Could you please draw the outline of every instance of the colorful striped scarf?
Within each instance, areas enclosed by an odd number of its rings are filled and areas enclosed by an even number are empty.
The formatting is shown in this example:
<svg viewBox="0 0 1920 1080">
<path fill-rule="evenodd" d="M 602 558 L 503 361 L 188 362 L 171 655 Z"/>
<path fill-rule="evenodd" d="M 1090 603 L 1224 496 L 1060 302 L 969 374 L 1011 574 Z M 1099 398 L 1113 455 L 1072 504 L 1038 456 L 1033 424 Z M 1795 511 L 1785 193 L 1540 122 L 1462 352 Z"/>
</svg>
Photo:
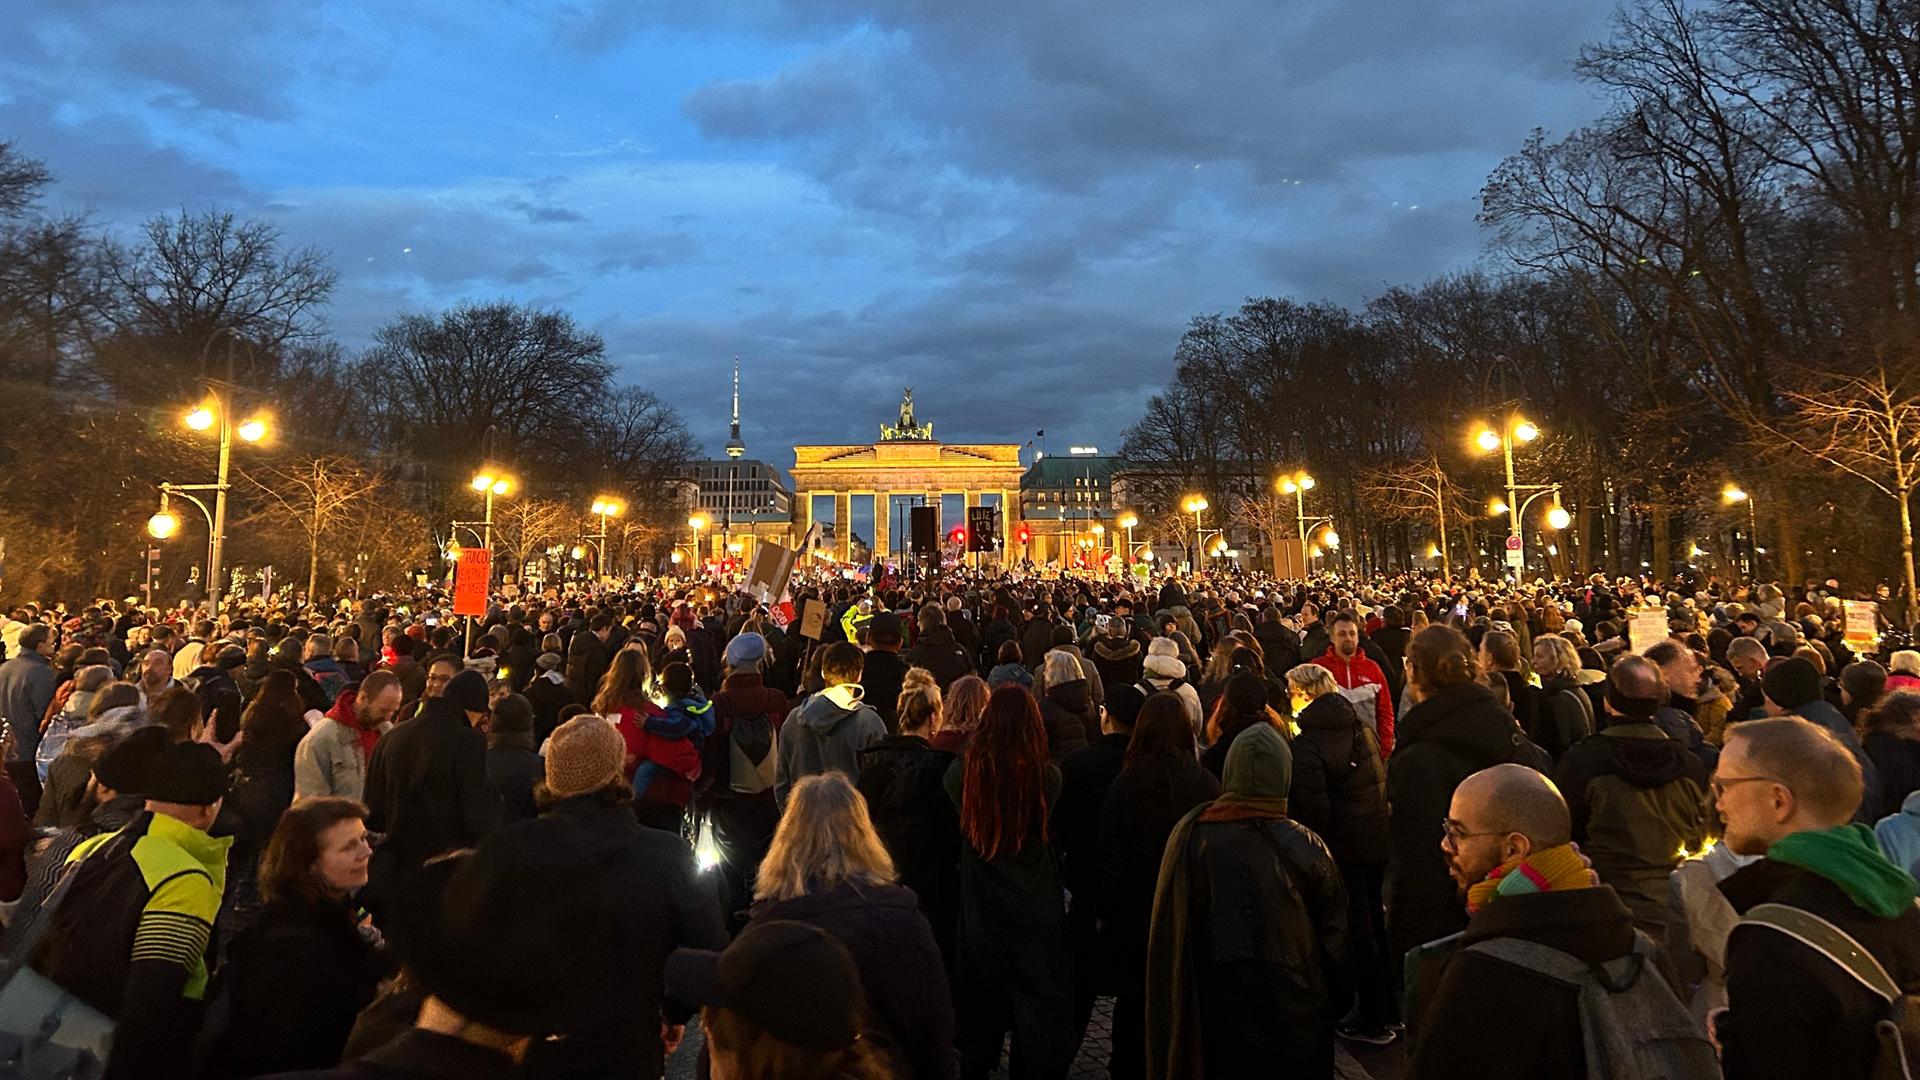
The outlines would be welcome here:
<svg viewBox="0 0 1920 1080">
<path fill-rule="evenodd" d="M 1469 888 L 1466 907 L 1469 914 L 1475 913 L 1498 897 L 1592 887 L 1599 885 L 1598 877 L 1574 845 L 1569 843 L 1537 851 L 1523 858 L 1511 860 L 1492 871 L 1485 879 Z"/>
</svg>

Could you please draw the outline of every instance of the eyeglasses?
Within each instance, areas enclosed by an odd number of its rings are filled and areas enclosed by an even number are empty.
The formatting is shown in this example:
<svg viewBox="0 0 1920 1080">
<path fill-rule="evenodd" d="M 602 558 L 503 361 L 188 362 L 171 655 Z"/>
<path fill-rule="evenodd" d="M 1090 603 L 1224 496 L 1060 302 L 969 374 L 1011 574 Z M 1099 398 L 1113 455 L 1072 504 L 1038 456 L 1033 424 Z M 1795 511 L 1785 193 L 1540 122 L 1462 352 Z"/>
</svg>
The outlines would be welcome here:
<svg viewBox="0 0 1920 1080">
<path fill-rule="evenodd" d="M 1709 781 L 1709 788 L 1715 798 L 1724 797 L 1728 788 L 1745 783 L 1763 781 L 1773 783 L 1780 783 L 1779 779 L 1769 776 L 1761 775 L 1757 776 L 1729 777 L 1716 776 Z"/>
<path fill-rule="evenodd" d="M 1457 850 L 1459 843 L 1466 839 L 1485 836 L 1503 835 L 1509 830 L 1496 830 L 1473 832 L 1467 831 L 1463 824 L 1450 818 L 1442 818 L 1442 846 L 1450 850 Z"/>
</svg>

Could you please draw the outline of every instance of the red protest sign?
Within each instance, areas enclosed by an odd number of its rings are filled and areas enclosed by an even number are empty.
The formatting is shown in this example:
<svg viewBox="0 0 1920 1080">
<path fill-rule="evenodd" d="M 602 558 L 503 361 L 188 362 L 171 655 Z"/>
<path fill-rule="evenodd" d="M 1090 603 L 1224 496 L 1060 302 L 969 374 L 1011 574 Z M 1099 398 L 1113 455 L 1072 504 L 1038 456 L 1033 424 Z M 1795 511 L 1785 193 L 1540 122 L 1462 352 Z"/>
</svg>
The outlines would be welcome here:
<svg viewBox="0 0 1920 1080">
<path fill-rule="evenodd" d="M 456 562 L 453 596 L 453 611 L 454 615 L 473 616 L 483 615 L 487 612 L 490 574 L 490 552 L 484 548 L 461 548 Z"/>
</svg>

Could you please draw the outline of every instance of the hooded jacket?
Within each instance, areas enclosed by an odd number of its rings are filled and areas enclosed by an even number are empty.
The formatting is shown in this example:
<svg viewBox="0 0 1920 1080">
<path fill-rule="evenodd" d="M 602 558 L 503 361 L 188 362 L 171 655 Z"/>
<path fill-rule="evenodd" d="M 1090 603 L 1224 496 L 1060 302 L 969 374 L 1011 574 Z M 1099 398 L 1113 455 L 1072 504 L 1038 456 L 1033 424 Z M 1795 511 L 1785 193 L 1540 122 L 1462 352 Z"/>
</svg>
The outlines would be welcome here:
<svg viewBox="0 0 1920 1080">
<path fill-rule="evenodd" d="M 1441 823 L 1448 813 L 1453 791 L 1468 775 L 1495 764 L 1514 762 L 1545 771 L 1551 763 L 1520 731 L 1510 713 L 1496 702 L 1489 690 L 1475 682 L 1445 686 L 1409 710 L 1400 727 L 1400 749 L 1388 760 L 1387 785 L 1392 839 L 1386 893 L 1389 935 L 1396 950 L 1403 951 L 1463 929 L 1467 919 L 1440 849 Z"/>
<path fill-rule="evenodd" d="M 1040 704 L 1040 710 L 1047 734 L 1051 759 L 1057 762 L 1067 754 L 1086 746 L 1099 737 L 1098 712 L 1091 700 L 1089 685 L 1085 679 L 1076 679 L 1048 688 Z"/>
<path fill-rule="evenodd" d="M 1554 775 L 1572 815 L 1572 835 L 1604 883 L 1611 886 L 1633 913 L 1635 925 L 1659 941 L 1664 935 L 1667 919 L 1668 876 L 1685 855 L 1701 849 L 1706 827 L 1704 810 L 1708 770 L 1692 752 L 1652 722 L 1629 722 L 1618 716 L 1610 726 L 1567 750 Z"/>
<path fill-rule="evenodd" d="M 800 778 L 832 770 L 840 771 L 851 782 L 857 782 L 860 769 L 858 753 L 880 741 L 888 732 L 878 713 L 864 702 L 861 687 L 852 684 L 830 687 L 806 699 L 790 713 L 780 730 L 774 790 L 778 801 L 784 805 L 787 794 Z"/>
<path fill-rule="evenodd" d="M 1882 819 L 1875 827 L 1876 837 L 1884 853 L 1892 863 L 1920 877 L 1920 789 L 1907 795 L 1899 812 Z"/>
<path fill-rule="evenodd" d="M 1843 1080 L 1868 1080 L 1876 1047 L 1874 1024 L 1887 1014 L 1887 1003 L 1830 960 L 1796 939 L 1771 928 L 1743 923 L 1730 932 L 1726 956 L 1728 1008 L 1717 1025 L 1726 1080 L 1810 1076 Z M 1863 827 L 1848 825 L 1813 843 L 1834 849 L 1835 858 L 1805 860 L 1820 864 L 1819 871 L 1782 860 L 1782 845 L 1809 834 L 1796 834 L 1776 843 L 1765 858 L 1721 881 L 1722 892 L 1742 916 L 1760 903 L 1778 903 L 1805 910 L 1836 926 L 1873 955 L 1897 983 L 1911 992 L 1920 984 L 1920 906 L 1915 906 L 1912 876 L 1886 862 Z M 1887 916 L 1864 907 L 1853 894 L 1894 915 Z"/>
<path fill-rule="evenodd" d="M 968 651 L 944 623 L 930 627 L 921 633 L 914 647 L 905 653 L 905 662 L 910 667 L 921 667 L 933 674 L 936 683 L 944 693 L 956 680 L 975 671 Z"/>
<path fill-rule="evenodd" d="M 1345 699 L 1334 693 L 1313 700 L 1295 720 L 1300 730 L 1292 744 L 1294 767 L 1289 807 L 1292 818 L 1324 839 L 1338 863 L 1384 865 L 1389 849 L 1388 810 L 1385 795 L 1385 767 L 1371 729 L 1363 725 Z"/>
<path fill-rule="evenodd" d="M 1104 635 L 1095 638 L 1089 648 L 1092 663 L 1106 685 L 1130 685 L 1139 681 L 1142 674 L 1143 649 L 1139 642 L 1130 638 Z"/>
<path fill-rule="evenodd" d="M 1198 690 L 1187 679 L 1188 672 L 1185 664 L 1175 656 L 1149 654 L 1143 660 L 1143 674 L 1139 688 L 1149 696 L 1154 692 L 1172 689 L 1182 700 L 1198 736 L 1204 724 L 1204 714 Z"/>
</svg>

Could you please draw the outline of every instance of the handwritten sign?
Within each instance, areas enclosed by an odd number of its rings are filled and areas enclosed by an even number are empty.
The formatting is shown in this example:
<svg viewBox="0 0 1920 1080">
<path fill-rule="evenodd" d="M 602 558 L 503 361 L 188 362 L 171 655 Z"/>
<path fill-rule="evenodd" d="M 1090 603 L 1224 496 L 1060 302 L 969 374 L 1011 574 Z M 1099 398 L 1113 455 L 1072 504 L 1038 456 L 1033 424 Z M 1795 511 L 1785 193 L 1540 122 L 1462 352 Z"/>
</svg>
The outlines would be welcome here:
<svg viewBox="0 0 1920 1080">
<path fill-rule="evenodd" d="M 1873 648 L 1878 642 L 1878 606 L 1872 601 L 1846 600 L 1844 604 L 1845 616 L 1845 641 L 1849 646 Z"/>
<path fill-rule="evenodd" d="M 480 616 L 486 614 L 490 579 L 490 551 L 485 548 L 461 548 L 456 562 L 452 613 L 464 616 Z"/>
<path fill-rule="evenodd" d="M 1633 653 L 1640 653 L 1671 636 L 1666 609 L 1657 607 L 1632 610 L 1629 623 L 1629 643 Z"/>
<path fill-rule="evenodd" d="M 827 606 L 824 601 L 816 598 L 809 598 L 805 601 L 800 623 L 800 636 L 819 641 L 822 636 L 827 615 Z"/>
</svg>

